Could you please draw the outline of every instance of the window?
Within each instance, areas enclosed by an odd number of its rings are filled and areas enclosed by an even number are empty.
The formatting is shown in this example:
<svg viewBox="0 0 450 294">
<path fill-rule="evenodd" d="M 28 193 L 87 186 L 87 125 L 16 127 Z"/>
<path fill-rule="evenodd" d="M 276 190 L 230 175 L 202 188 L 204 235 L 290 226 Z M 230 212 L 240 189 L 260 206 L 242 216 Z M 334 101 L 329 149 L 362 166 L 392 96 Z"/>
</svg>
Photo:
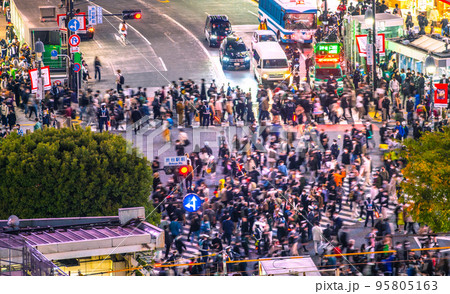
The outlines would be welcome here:
<svg viewBox="0 0 450 294">
<path fill-rule="evenodd" d="M 275 37 L 276 36 L 270 35 L 260 35 L 259 38 L 259 42 L 273 42 L 271 41 L 275 42 L 277 41 Z"/>
<path fill-rule="evenodd" d="M 229 52 L 242 52 L 246 51 L 246 47 L 244 43 L 242 42 L 231 42 L 227 44 L 226 51 Z"/>
<path fill-rule="evenodd" d="M 327 80 L 332 74 L 334 78 L 342 78 L 341 71 L 339 68 L 317 68 L 315 74 L 315 78 L 318 79 L 323 80 Z"/>
<path fill-rule="evenodd" d="M 35 42 L 39 40 L 43 42 L 45 46 L 46 45 L 61 45 L 60 42 L 60 35 L 59 31 L 34 31 L 33 33 Z"/>
<path fill-rule="evenodd" d="M 316 18 L 315 14 L 311 13 L 307 14 L 297 13 L 287 13 L 284 18 L 285 22 L 285 28 L 289 30 L 313 29 L 316 29 L 317 25 L 316 22 Z"/>
<path fill-rule="evenodd" d="M 267 59 L 263 61 L 263 68 L 267 69 L 274 68 L 284 68 L 288 67 L 287 60 L 285 59 Z"/>
<path fill-rule="evenodd" d="M 260 57 L 256 50 L 253 50 L 253 56 L 255 60 L 255 61 L 259 63 Z"/>
</svg>

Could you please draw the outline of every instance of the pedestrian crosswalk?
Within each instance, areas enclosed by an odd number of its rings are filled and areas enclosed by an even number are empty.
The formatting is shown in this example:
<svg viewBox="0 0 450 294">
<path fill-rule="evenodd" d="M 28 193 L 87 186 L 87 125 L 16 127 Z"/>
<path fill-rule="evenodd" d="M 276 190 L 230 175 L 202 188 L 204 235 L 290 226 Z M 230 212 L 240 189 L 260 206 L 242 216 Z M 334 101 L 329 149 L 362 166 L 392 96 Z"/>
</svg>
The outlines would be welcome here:
<svg viewBox="0 0 450 294">
<path fill-rule="evenodd" d="M 342 201 L 342 208 L 339 214 L 340 218 L 343 220 L 343 227 L 349 228 L 356 225 L 359 222 L 364 222 L 364 219 L 358 219 L 360 210 L 359 207 L 356 209 L 357 215 L 355 218 L 354 212 L 350 209 L 350 203 L 347 203 L 348 195 L 350 191 L 350 184 L 347 176 L 342 184 L 345 192 Z M 191 234 L 191 241 L 186 240 L 189 233 L 190 222 L 187 217 L 187 222 L 185 226 L 183 226 L 182 237 L 183 242 L 186 246 L 186 250 L 182 254 L 182 258 L 189 260 L 200 256 L 200 254 L 197 237 Z M 329 223 L 331 227 L 333 223 L 332 219 L 323 213 L 320 223 L 321 228 L 325 229 Z M 359 181 L 360 186 L 365 188 L 363 196 L 370 194 L 370 187 L 365 186 L 364 182 L 365 178 L 360 178 Z M 394 204 L 391 202 L 386 214 L 389 216 L 393 213 Z M 253 240 L 251 240 L 249 246 L 250 252 L 255 252 L 256 248 Z M 212 229 L 210 236 L 212 237 L 214 234 L 219 232 L 219 227 Z M 309 193 L 312 185 L 308 184 L 304 189 Z M 276 228 L 272 231 L 274 239 L 276 236 Z M 177 250 L 173 247 L 172 251 Z M 221 224 L 217 224 L 218 227 Z M 373 177 L 374 172 L 372 174 Z"/>
</svg>

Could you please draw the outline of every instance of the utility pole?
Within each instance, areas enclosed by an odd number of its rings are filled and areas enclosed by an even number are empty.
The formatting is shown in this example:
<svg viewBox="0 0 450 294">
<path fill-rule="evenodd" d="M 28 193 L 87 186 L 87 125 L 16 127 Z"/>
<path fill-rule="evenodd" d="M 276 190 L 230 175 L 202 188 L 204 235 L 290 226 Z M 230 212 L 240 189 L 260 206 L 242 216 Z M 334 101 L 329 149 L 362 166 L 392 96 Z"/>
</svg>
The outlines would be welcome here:
<svg viewBox="0 0 450 294">
<path fill-rule="evenodd" d="M 69 51 L 71 51 L 71 47 L 72 46 L 68 45 L 68 49 L 67 56 L 69 56 L 68 80 L 69 88 L 74 89 L 75 89 L 78 97 L 78 90 L 80 87 L 80 85 L 78 85 L 79 81 L 80 80 L 78 76 L 81 72 L 75 73 L 73 72 L 74 56 L 72 52 Z M 76 33 L 72 31 L 71 31 L 69 27 L 69 23 L 75 15 L 75 14 L 73 10 L 73 0 L 65 0 L 66 12 L 66 16 L 65 23 L 67 30 L 67 40 L 70 40 L 70 37 Z"/>
<path fill-rule="evenodd" d="M 372 35 L 373 53 L 373 61 L 372 59 L 373 67 L 373 93 L 375 93 L 377 88 L 377 80 L 376 65 L 377 47 L 377 39 L 376 20 L 376 1 L 372 0 L 373 21 Z"/>
</svg>

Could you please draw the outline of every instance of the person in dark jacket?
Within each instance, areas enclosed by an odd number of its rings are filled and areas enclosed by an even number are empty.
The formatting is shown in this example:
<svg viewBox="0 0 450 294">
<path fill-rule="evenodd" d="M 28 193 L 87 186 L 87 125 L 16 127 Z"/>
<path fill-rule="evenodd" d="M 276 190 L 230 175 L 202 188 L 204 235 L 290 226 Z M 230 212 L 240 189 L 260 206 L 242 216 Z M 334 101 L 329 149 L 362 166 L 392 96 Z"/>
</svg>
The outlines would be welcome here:
<svg viewBox="0 0 450 294">
<path fill-rule="evenodd" d="M 168 259 L 168 255 L 171 248 L 172 242 L 173 244 L 173 239 L 171 234 L 170 233 L 169 227 L 166 224 L 164 227 L 165 246 L 166 251 L 165 252 L 165 259 Z"/>
<path fill-rule="evenodd" d="M 11 131 L 16 124 L 16 120 L 17 121 L 15 112 L 14 112 L 12 108 L 11 110 L 10 108 L 9 113 L 7 116 L 7 120 L 9 127 L 9 128 Z"/>
<path fill-rule="evenodd" d="M 226 219 L 222 222 L 222 229 L 224 233 L 222 239 L 227 242 L 228 245 L 232 244 L 231 243 L 232 234 L 234 229 L 234 225 L 232 221 L 231 222 L 231 217 L 228 215 Z"/>
<path fill-rule="evenodd" d="M 131 117 L 132 121 L 135 126 L 134 127 L 135 134 L 137 134 L 137 132 L 140 128 L 140 127 L 137 123 L 142 117 L 142 115 L 140 111 L 138 110 L 137 106 L 135 106 L 133 112 L 132 110 Z"/>
</svg>

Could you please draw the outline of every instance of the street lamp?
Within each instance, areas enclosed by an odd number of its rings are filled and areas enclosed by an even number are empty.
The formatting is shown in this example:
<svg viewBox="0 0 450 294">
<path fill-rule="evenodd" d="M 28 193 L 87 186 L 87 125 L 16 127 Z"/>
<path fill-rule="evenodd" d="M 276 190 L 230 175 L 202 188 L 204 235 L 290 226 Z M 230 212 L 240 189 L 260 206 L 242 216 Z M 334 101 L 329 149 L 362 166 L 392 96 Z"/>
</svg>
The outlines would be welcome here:
<svg viewBox="0 0 450 294">
<path fill-rule="evenodd" d="M 373 24 L 374 23 L 373 12 L 371 8 L 367 8 L 365 14 L 364 18 L 365 24 L 369 27 L 371 27 Z"/>
<path fill-rule="evenodd" d="M 427 75 L 430 77 L 430 99 L 432 107 L 432 109 L 434 108 L 433 89 L 433 77 L 436 72 L 437 66 L 436 68 L 436 63 L 434 57 L 432 57 L 431 53 L 428 53 L 428 55 L 425 60 L 425 64 L 424 64 Z"/>
<path fill-rule="evenodd" d="M 377 39 L 376 32 L 376 5 L 375 0 L 372 0 L 372 8 L 367 8 L 364 16 L 364 20 L 368 31 L 367 44 L 367 53 L 369 50 L 369 36 L 371 36 L 372 52 L 372 64 L 373 68 L 372 73 L 372 83 L 373 95 L 375 94 L 376 88 L 376 53 L 377 53 L 376 46 Z"/>
</svg>

